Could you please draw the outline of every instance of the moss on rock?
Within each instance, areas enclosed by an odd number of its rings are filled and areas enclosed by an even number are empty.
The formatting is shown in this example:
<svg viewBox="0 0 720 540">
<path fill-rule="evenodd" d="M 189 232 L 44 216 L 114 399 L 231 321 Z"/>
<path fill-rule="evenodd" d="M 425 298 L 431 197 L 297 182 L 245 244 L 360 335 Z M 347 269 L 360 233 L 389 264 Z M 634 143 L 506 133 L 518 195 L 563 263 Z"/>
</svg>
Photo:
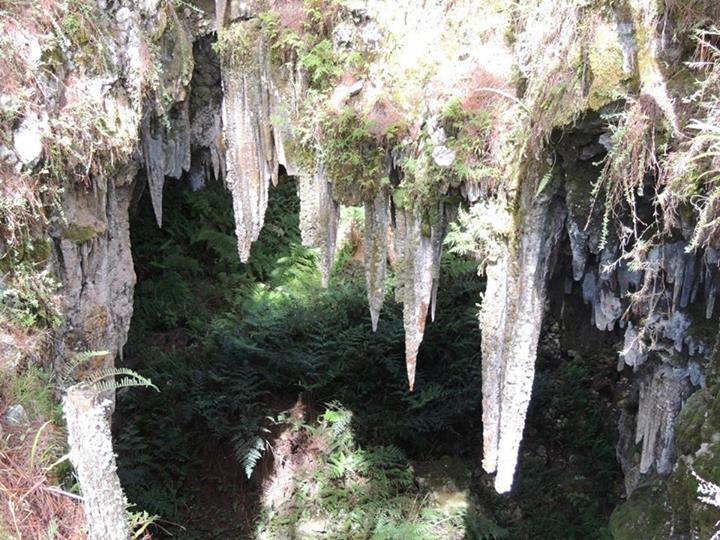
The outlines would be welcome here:
<svg viewBox="0 0 720 540">
<path fill-rule="evenodd" d="M 627 502 L 615 509 L 610 518 L 609 528 L 613 537 L 617 540 L 637 540 L 641 538 L 647 540 L 664 540 L 672 537 L 672 515 L 669 508 L 657 502 L 667 499 L 665 488 L 659 486 L 640 489 L 634 492 Z"/>
<path fill-rule="evenodd" d="M 590 109 L 597 110 L 625 95 L 633 79 L 633 74 L 625 72 L 623 64 L 623 54 L 617 33 L 608 23 L 602 23 L 596 30 L 593 42 L 588 53 L 588 59 L 592 80 L 588 93 L 587 104 Z"/>
</svg>

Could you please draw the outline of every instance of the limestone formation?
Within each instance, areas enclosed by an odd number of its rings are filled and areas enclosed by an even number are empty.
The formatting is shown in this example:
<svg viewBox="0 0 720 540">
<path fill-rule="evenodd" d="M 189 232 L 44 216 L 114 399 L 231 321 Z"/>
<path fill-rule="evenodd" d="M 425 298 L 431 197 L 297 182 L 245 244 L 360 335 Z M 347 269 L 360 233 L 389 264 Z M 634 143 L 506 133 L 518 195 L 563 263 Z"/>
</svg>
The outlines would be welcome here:
<svg viewBox="0 0 720 540">
<path fill-rule="evenodd" d="M 300 199 L 300 228 L 303 245 L 310 247 L 317 247 L 320 251 L 319 265 L 321 276 L 321 283 L 323 287 L 327 287 L 335 255 L 340 214 L 338 204 L 332 197 L 330 182 L 325 173 L 325 168 L 321 160 L 317 160 L 315 174 L 311 175 L 301 173 L 298 177 L 298 195 Z"/>
<path fill-rule="evenodd" d="M 394 240 L 397 259 L 397 285 L 396 296 L 403 305 L 403 315 L 405 334 L 405 349 L 407 374 L 410 391 L 414 388 L 418 350 L 423 338 L 428 312 L 433 301 L 433 293 L 436 289 L 440 271 L 439 266 L 442 243 L 445 236 L 447 224 L 447 216 L 444 204 L 439 204 L 439 222 L 430 224 L 430 236 L 424 233 L 422 216 L 418 208 L 410 209 L 396 209 L 395 214 Z"/>
<path fill-rule="evenodd" d="M 566 213 L 563 205 L 550 196 L 533 197 L 526 193 L 521 208 L 520 238 L 516 248 L 509 248 L 487 267 L 488 283 L 481 316 L 483 364 L 482 368 L 483 390 L 483 468 L 489 472 L 496 472 L 495 487 L 498 492 L 505 493 L 511 489 L 533 384 L 537 346 L 543 317 L 547 279 L 551 271 Z"/>
<path fill-rule="evenodd" d="M 388 191 L 380 190 L 375 196 L 372 202 L 366 201 L 364 205 L 365 227 L 364 261 L 368 301 L 371 318 L 372 329 L 376 332 L 381 309 L 384 303 L 388 248 L 389 204 Z"/>
<path fill-rule="evenodd" d="M 63 403 L 63 410 L 68 429 L 69 457 L 77 474 L 82 492 L 89 536 L 89 540 L 129 540 L 130 532 L 126 514 L 126 503 L 117 473 L 117 469 L 110 428 L 111 401 L 103 398 L 95 390 L 79 386 L 69 388 Z"/>
<path fill-rule="evenodd" d="M 661 364 L 654 370 L 653 374 L 640 382 L 639 406 L 635 436 L 635 444 L 642 442 L 642 447 L 640 463 L 640 473 L 647 473 L 653 465 L 659 474 L 667 474 L 671 472 L 675 457 L 674 438 L 675 424 L 683 402 L 687 399 L 690 389 L 690 384 L 685 373 L 681 370 L 677 370 L 666 364 Z"/>
</svg>

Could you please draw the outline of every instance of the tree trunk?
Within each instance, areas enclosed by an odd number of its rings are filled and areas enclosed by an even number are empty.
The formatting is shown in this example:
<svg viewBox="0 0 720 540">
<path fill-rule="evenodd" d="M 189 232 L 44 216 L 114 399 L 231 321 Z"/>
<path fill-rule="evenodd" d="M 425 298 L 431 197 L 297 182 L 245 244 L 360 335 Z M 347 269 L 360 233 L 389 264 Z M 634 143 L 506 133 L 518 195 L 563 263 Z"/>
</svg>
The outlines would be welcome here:
<svg viewBox="0 0 720 540">
<path fill-rule="evenodd" d="M 77 386 L 69 388 L 62 404 L 68 430 L 68 438 L 70 449 L 70 459 L 77 474 L 84 499 L 84 505 L 90 540 L 128 540 L 130 535 L 126 512 L 126 504 L 118 476 L 110 429 L 110 416 L 111 400 L 102 398 L 95 390 Z"/>
</svg>

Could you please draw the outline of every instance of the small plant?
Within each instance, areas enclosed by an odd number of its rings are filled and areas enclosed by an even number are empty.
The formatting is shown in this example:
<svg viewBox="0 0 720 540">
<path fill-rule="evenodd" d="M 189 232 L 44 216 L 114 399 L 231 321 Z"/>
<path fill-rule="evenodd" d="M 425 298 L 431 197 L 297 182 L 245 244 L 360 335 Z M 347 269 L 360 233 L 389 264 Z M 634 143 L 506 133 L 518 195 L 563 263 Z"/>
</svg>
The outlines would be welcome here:
<svg viewBox="0 0 720 540">
<path fill-rule="evenodd" d="M 109 351 L 84 351 L 74 355 L 68 363 L 63 366 L 61 378 L 61 384 L 66 389 L 74 385 L 79 385 L 94 388 L 97 392 L 112 391 L 121 388 L 139 386 L 152 388 L 159 392 L 158 388 L 150 380 L 127 368 L 102 367 L 98 365 L 93 366 L 81 371 L 82 368 L 87 368 L 89 363 L 94 359 L 107 357 Z"/>
<path fill-rule="evenodd" d="M 387 151 L 381 141 L 371 134 L 367 118 L 349 106 L 339 112 L 327 111 L 320 121 L 320 153 L 327 169 L 329 177 L 334 180 L 334 188 L 336 196 L 352 200 L 360 194 L 369 195 L 390 182 L 386 168 Z"/>
</svg>

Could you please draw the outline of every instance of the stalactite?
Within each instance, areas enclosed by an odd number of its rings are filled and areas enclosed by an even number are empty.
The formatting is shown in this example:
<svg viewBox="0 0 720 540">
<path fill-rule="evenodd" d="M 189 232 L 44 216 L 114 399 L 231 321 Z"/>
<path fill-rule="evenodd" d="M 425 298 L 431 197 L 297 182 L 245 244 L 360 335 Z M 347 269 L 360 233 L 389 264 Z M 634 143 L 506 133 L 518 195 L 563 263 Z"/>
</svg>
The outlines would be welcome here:
<svg viewBox="0 0 720 540">
<path fill-rule="evenodd" d="M 429 237 L 424 234 L 422 216 L 419 209 L 406 210 L 402 209 L 396 210 L 394 238 L 398 264 L 398 286 L 396 293 L 398 300 L 403 303 L 403 313 L 405 336 L 406 367 L 410 391 L 414 388 L 417 356 L 423 338 L 426 321 L 439 273 L 439 265 L 443 240 L 446 232 L 447 218 L 444 205 L 440 203 L 438 223 L 431 224 Z"/>
<path fill-rule="evenodd" d="M 162 227 L 162 210 L 163 192 L 165 177 L 165 167 L 162 136 L 157 125 L 157 122 L 153 120 L 152 114 L 149 109 L 144 115 L 141 128 L 143 154 L 150 195 L 155 216 L 158 226 Z"/>
<path fill-rule="evenodd" d="M 190 151 L 191 133 L 189 117 L 188 101 L 186 100 L 170 112 L 167 117 L 168 127 L 162 125 L 151 109 L 147 110 L 143 118 L 141 128 L 142 147 L 147 179 L 153 208 L 158 226 L 162 227 L 163 193 L 166 176 L 179 179 L 183 172 L 190 170 Z"/>
<path fill-rule="evenodd" d="M 389 195 L 386 189 L 378 191 L 373 201 L 366 201 L 364 205 L 365 229 L 364 262 L 369 308 L 371 316 L 372 329 L 376 332 L 380 313 L 384 302 L 385 292 L 385 283 L 388 249 Z"/>
<path fill-rule="evenodd" d="M 300 173 L 298 177 L 298 194 L 300 201 L 300 227 L 303 246 L 320 248 L 319 265 L 320 269 L 322 286 L 327 288 L 335 254 L 337 239 L 337 234 L 340 214 L 338 203 L 332 198 L 331 185 L 325 174 L 325 168 L 322 162 L 318 160 L 314 174 Z"/>
<path fill-rule="evenodd" d="M 251 245 L 259 237 L 267 207 L 269 182 L 277 183 L 278 165 L 273 136 L 271 86 L 269 50 L 261 37 L 248 26 L 247 35 L 256 37 L 248 54 L 253 58 L 239 65 L 223 65 L 222 73 L 223 91 L 223 125 L 226 148 L 226 183 L 232 195 L 240 260 L 246 263 L 249 258 Z M 252 26 L 252 21 L 234 23 Z"/>
<path fill-rule="evenodd" d="M 522 220 L 517 248 L 507 248 L 487 269 L 488 283 L 481 316 L 483 364 L 483 404 L 484 450 L 483 467 L 489 472 L 496 472 L 495 489 L 502 494 L 511 489 L 534 378 L 535 360 L 545 301 L 546 281 L 551 269 L 566 213 L 564 206 L 548 196 L 535 197 L 533 193 L 526 193 L 520 209 Z"/>
<path fill-rule="evenodd" d="M 642 450 L 640 462 L 640 472 L 644 474 L 654 465 L 658 473 L 666 474 L 671 471 L 674 459 L 674 431 L 676 418 L 679 413 L 683 403 L 689 394 L 690 386 L 686 373 L 681 370 L 674 370 L 669 364 L 660 364 L 650 377 L 641 382 L 635 439 L 636 444 L 642 442 Z"/>
</svg>

